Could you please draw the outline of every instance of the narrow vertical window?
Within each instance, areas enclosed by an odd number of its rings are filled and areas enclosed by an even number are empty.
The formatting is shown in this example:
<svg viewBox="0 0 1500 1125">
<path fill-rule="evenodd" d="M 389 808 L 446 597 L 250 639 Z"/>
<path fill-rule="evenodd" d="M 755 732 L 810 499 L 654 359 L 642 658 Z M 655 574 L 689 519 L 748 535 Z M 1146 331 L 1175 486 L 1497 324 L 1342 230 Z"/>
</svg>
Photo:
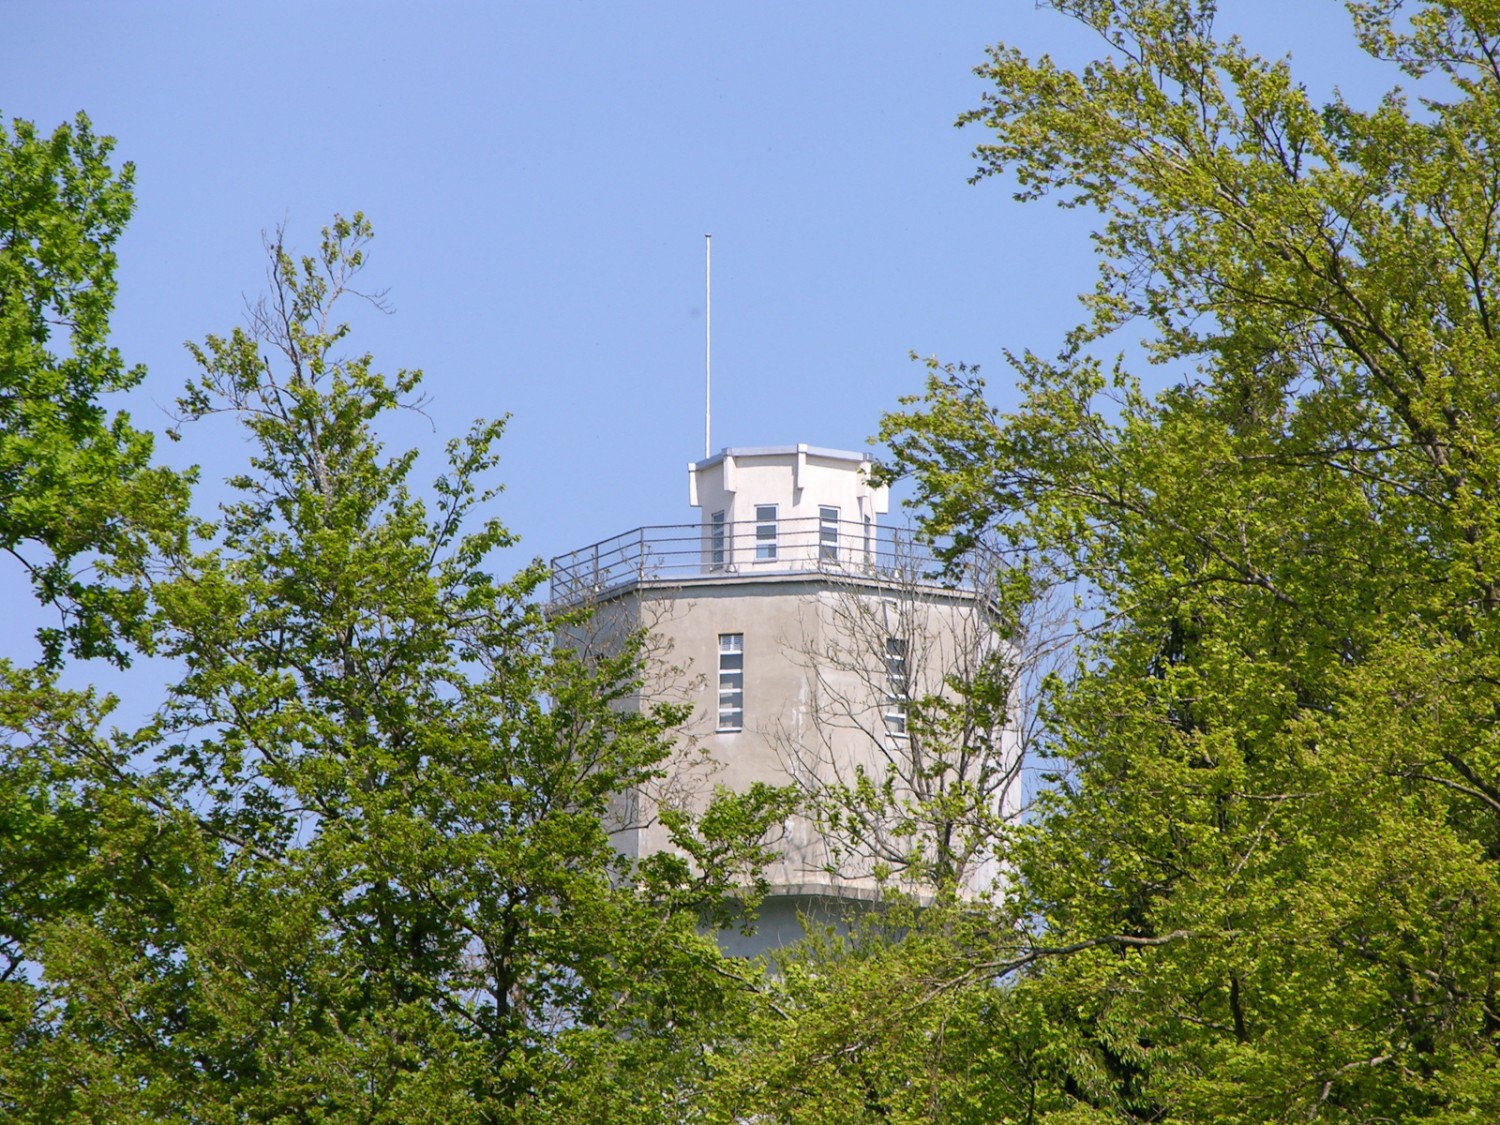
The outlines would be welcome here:
<svg viewBox="0 0 1500 1125">
<path fill-rule="evenodd" d="M 777 505 L 756 505 L 755 513 L 756 558 L 775 560 L 778 556 L 778 512 Z"/>
<path fill-rule="evenodd" d="M 886 641 L 885 663 L 886 681 L 885 705 L 883 715 L 887 730 L 890 734 L 901 737 L 906 735 L 909 697 L 909 681 L 907 661 L 907 642 L 902 638 L 888 637 Z"/>
<path fill-rule="evenodd" d="M 819 561 L 837 561 L 839 557 L 839 508 L 834 506 L 820 506 L 819 511 Z"/>
<path fill-rule="evenodd" d="M 726 542 L 725 525 L 725 512 L 721 510 L 712 513 L 710 529 L 710 548 L 711 564 L 717 568 L 722 567 L 725 562 L 725 546 Z"/>
<path fill-rule="evenodd" d="M 717 729 L 721 732 L 735 732 L 743 729 L 744 668 L 743 633 L 720 634 L 718 638 L 718 718 Z"/>
</svg>

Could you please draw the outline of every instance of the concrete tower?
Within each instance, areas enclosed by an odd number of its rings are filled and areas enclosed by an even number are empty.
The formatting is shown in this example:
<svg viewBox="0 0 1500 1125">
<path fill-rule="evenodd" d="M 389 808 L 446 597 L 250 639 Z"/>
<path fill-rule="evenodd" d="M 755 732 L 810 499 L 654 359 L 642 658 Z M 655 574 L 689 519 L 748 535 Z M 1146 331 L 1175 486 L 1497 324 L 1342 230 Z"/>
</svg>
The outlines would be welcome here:
<svg viewBox="0 0 1500 1125">
<path fill-rule="evenodd" d="M 921 895 L 925 889 L 912 858 L 937 845 L 902 828 L 900 809 L 960 780 L 1003 815 L 1013 803 L 1014 750 L 1005 731 L 954 733 L 986 742 L 990 761 L 942 767 L 909 720 L 912 701 L 942 695 L 951 676 L 969 676 L 1002 655 L 990 601 L 981 585 L 943 584 L 933 579 L 931 561 L 907 536 L 878 524 L 888 509 L 888 490 L 871 482 L 867 455 L 797 445 L 727 450 L 689 466 L 689 499 L 701 517 L 693 524 L 638 528 L 553 560 L 552 597 L 557 604 L 594 603 L 594 642 L 644 627 L 650 636 L 647 684 L 636 705 L 674 698 L 694 704 L 684 748 L 668 781 L 658 790 L 623 795 L 616 812 L 616 845 L 627 855 L 644 856 L 670 846 L 654 812 L 664 801 L 702 807 L 716 784 L 740 790 L 756 781 L 798 785 L 811 796 L 853 792 L 866 782 L 885 795 L 833 828 L 800 814 L 786 821 L 755 937 L 726 939 L 734 952 L 755 953 L 801 937 L 798 915 L 825 915 L 878 894 L 882 884 Z M 986 894 L 997 875 L 996 858 L 970 847 L 961 872 L 963 894 Z"/>
</svg>

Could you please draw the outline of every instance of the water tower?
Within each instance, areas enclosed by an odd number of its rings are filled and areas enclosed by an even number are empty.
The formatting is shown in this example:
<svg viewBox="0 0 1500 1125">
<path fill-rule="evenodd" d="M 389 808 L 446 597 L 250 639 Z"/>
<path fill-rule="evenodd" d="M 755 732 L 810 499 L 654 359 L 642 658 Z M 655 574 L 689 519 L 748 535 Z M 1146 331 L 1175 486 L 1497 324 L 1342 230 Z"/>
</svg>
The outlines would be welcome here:
<svg viewBox="0 0 1500 1125">
<path fill-rule="evenodd" d="M 689 466 L 689 500 L 700 516 L 691 524 L 640 527 L 552 560 L 552 599 L 558 604 L 593 604 L 593 644 L 642 628 L 649 634 L 646 685 L 633 705 L 684 699 L 694 707 L 674 769 L 659 789 L 623 794 L 614 813 L 615 845 L 629 856 L 644 856 L 670 846 L 655 811 L 666 801 L 701 808 L 716 784 L 741 789 L 756 781 L 799 785 L 811 800 L 874 786 L 881 798 L 836 826 L 811 814 L 790 817 L 777 841 L 780 857 L 767 872 L 771 888 L 753 937 L 725 935 L 726 949 L 747 955 L 794 940 L 803 934 L 798 915 L 835 918 L 889 886 L 920 896 L 928 890 L 911 859 L 938 842 L 913 837 L 899 810 L 944 785 L 981 783 L 975 792 L 1001 816 L 1015 809 L 1015 740 L 1003 730 L 982 732 L 988 762 L 967 761 L 967 779 L 936 759 L 911 720 L 914 701 L 939 697 L 956 678 L 982 674 L 1004 655 L 997 622 L 983 582 L 939 582 L 932 560 L 907 532 L 880 525 L 888 509 L 888 489 L 871 481 L 869 456 L 806 445 L 728 449 Z M 999 868 L 994 855 L 970 848 L 961 874 L 960 894 L 989 894 Z"/>
</svg>

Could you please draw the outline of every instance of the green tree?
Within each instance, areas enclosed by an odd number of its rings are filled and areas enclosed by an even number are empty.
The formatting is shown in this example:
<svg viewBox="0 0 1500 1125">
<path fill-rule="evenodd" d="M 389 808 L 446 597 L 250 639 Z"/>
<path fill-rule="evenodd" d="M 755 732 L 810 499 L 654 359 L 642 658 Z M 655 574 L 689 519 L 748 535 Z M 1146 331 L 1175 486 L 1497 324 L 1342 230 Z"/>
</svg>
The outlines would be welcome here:
<svg viewBox="0 0 1500 1125">
<path fill-rule="evenodd" d="M 614 1118 L 653 1120 L 671 1087 L 695 1066 L 687 1030 L 734 1005 L 749 988 L 700 926 L 729 893 L 753 887 L 766 825 L 784 813 L 785 798 L 765 790 L 716 802 L 698 824 L 676 823 L 685 858 L 665 857 L 632 868 L 611 847 L 603 823 L 609 796 L 662 770 L 680 713 L 667 707 L 645 715 L 616 705 L 637 688 L 637 647 L 585 661 L 552 643 L 556 625 L 534 596 L 545 573 L 535 564 L 503 583 L 486 566 L 513 538 L 485 509 L 501 423 L 482 423 L 448 447 L 448 467 L 422 498 L 408 487 L 416 453 L 384 454 L 373 427 L 417 390 L 420 372 L 378 373 L 369 355 L 342 356 L 350 329 L 337 312 L 361 268 L 370 225 L 359 214 L 328 227 L 319 254 L 298 258 L 272 241 L 269 294 L 244 329 L 191 348 L 202 373 L 182 403 L 191 419 L 227 411 L 247 429 L 255 455 L 207 548 L 164 555 L 152 591 L 158 645 L 185 669 L 153 725 L 131 736 L 103 737 L 83 698 L 45 724 L 24 715 L 35 762 L 58 763 L 78 801 L 98 810 L 95 843 L 70 871 L 75 886 L 100 889 L 49 920 L 26 949 L 47 977 L 15 1035 L 6 1111 L 19 1120 L 521 1121 L 594 1104 L 620 1089 L 642 1092 L 635 1109 L 614 1107 Z"/>
<path fill-rule="evenodd" d="M 185 482 L 150 465 L 152 438 L 131 427 L 127 414 L 107 411 L 100 397 L 136 385 L 145 369 L 127 366 L 107 338 L 115 291 L 115 245 L 134 207 L 132 165 L 116 170 L 109 165 L 113 141 L 95 136 L 83 114 L 44 138 L 29 122 L 14 120 L 9 135 L 0 124 L 0 550 L 16 559 L 30 576 L 38 598 L 61 611 L 60 624 L 42 631 L 44 655 L 55 664 L 66 646 L 83 656 L 127 657 L 119 638 L 137 627 L 145 603 L 139 589 L 101 580 L 128 574 L 141 562 L 149 532 L 167 533 L 180 524 Z"/>
<path fill-rule="evenodd" d="M 1023 403 L 1010 414 L 994 410 L 971 371 L 934 368 L 925 398 L 884 424 L 899 469 L 913 475 L 937 533 L 1006 547 L 1022 594 L 1065 585 L 1085 598 L 1091 637 L 1045 702 L 1055 784 L 1016 852 L 1015 921 L 1041 930 L 974 953 L 989 975 L 1019 970 L 991 1029 L 1016 1096 L 1005 1111 L 1018 1120 L 1491 1120 L 1500 1110 L 1500 507 L 1500 350 L 1496 322 L 1500 201 L 1500 29 L 1491 3 L 1351 4 L 1360 43 L 1402 69 L 1424 97 L 1390 93 L 1373 108 L 1313 104 L 1284 61 L 1261 60 L 1213 31 L 1214 5 L 1176 0 L 1060 0 L 1052 5 L 1100 34 L 1107 54 L 1077 72 L 1000 46 L 981 70 L 994 89 L 966 121 L 991 133 L 979 149 L 980 176 L 1011 176 L 1023 201 L 1050 195 L 1099 213 L 1100 276 L 1085 323 L 1056 361 L 1016 356 Z M 1159 393 L 1089 350 L 1123 327 L 1148 328 L 1147 354 L 1169 372 Z"/>
<path fill-rule="evenodd" d="M 186 479 L 151 465 L 152 440 L 103 404 L 107 395 L 138 383 L 144 370 L 126 367 L 107 339 L 114 294 L 115 244 L 133 207 L 131 167 L 110 168 L 111 140 L 95 136 L 83 115 L 46 137 L 24 120 L 0 129 L 0 550 L 17 562 L 41 601 L 59 613 L 56 624 L 41 631 L 43 662 L 57 666 L 68 653 L 126 663 L 134 647 L 149 644 L 142 565 L 155 546 L 179 543 L 185 530 Z M 89 695 L 59 692 L 51 673 L 0 659 L 0 911 L 0 1033 L 14 1050 L 0 1049 L 0 1100 L 15 1074 L 11 1064 L 46 1037 L 46 1027 L 32 1019 L 45 996 L 35 987 L 33 955 L 42 929 L 67 913 L 98 903 L 105 889 L 87 875 L 104 809 L 82 785 L 78 768 L 56 749 L 97 728 L 110 705 Z M 25 599 L 11 594 L 12 609 Z"/>
</svg>

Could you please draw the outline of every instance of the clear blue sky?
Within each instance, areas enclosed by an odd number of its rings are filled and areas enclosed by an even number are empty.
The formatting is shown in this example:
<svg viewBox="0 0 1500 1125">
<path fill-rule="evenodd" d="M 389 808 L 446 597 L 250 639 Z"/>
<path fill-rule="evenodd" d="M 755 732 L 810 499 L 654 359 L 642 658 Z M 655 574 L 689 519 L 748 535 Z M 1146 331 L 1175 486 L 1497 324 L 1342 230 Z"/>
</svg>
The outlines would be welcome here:
<svg viewBox="0 0 1500 1125">
<path fill-rule="evenodd" d="M 405 424 L 391 439 L 436 450 L 477 415 L 511 414 L 499 511 L 524 542 L 502 571 L 644 523 L 687 522 L 685 463 L 703 454 L 703 233 L 714 233 L 714 446 L 800 442 L 859 449 L 897 397 L 921 386 L 910 352 L 982 364 L 1001 402 L 1009 399 L 1003 348 L 1052 352 L 1079 311 L 1073 296 L 1092 284 L 1087 215 L 1012 203 L 1003 183 L 966 184 L 980 132 L 951 127 L 984 89 L 971 72 L 995 40 L 1077 61 L 1098 44 L 1069 21 L 1023 0 L 931 2 L 552 3 L 81 2 L 9 0 L 0 37 L 0 113 L 50 127 L 84 109 L 137 168 L 138 214 L 122 244 L 116 340 L 129 360 L 150 366 L 148 385 L 131 403 L 138 422 L 155 428 L 190 370 L 182 341 L 233 328 L 262 283 L 261 230 L 286 222 L 291 243 L 310 248 L 333 212 L 363 209 L 376 225 L 369 283 L 389 289 L 396 316 L 362 320 L 358 339 L 385 367 L 422 366 L 434 428 Z M 1304 81 L 1364 100 L 1372 64 L 1353 51 L 1341 5 L 1317 0 L 1224 3 L 1220 22 L 1269 54 L 1290 52 Z M 167 455 L 203 463 L 209 479 L 239 469 L 244 450 L 225 423 L 200 425 Z"/>
</svg>

